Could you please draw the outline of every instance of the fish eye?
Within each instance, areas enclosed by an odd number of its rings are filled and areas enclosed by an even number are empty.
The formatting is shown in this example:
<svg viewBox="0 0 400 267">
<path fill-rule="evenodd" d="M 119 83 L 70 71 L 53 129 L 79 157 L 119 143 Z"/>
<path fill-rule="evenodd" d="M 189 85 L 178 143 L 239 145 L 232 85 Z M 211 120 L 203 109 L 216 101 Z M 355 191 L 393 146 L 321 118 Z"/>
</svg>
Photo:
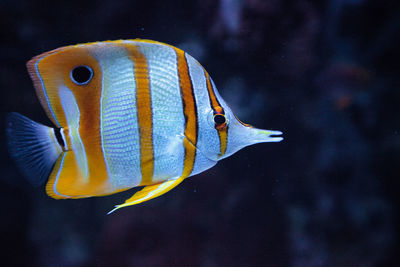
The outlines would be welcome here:
<svg viewBox="0 0 400 267">
<path fill-rule="evenodd" d="M 226 123 L 226 119 L 225 115 L 221 114 L 218 114 L 214 115 L 214 121 L 216 125 L 222 125 L 222 124 Z"/>
<path fill-rule="evenodd" d="M 78 85 L 84 85 L 86 84 L 92 79 L 93 75 L 93 70 L 88 66 L 83 65 L 75 67 L 71 70 L 71 74 L 70 75 L 73 82 Z"/>
</svg>

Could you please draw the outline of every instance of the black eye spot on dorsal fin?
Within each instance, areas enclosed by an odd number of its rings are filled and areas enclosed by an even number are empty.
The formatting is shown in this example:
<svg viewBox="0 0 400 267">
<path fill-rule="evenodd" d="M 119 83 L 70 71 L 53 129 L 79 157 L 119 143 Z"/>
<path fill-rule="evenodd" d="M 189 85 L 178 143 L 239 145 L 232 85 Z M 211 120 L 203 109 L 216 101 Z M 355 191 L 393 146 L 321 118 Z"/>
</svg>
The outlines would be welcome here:
<svg viewBox="0 0 400 267">
<path fill-rule="evenodd" d="M 88 83 L 89 83 L 93 76 L 93 70 L 88 66 L 82 65 L 76 67 L 71 70 L 71 74 L 70 75 L 71 79 L 75 84 L 80 85 L 85 85 Z"/>
</svg>

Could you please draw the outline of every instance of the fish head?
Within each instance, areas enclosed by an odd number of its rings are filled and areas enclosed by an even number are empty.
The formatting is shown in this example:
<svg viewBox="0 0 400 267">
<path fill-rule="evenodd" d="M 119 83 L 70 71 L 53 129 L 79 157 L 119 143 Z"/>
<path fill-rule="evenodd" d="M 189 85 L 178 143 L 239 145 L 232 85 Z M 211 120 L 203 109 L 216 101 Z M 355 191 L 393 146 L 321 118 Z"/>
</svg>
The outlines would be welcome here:
<svg viewBox="0 0 400 267">
<path fill-rule="evenodd" d="M 227 139 L 228 139 L 227 150 L 225 154 L 221 158 L 227 157 L 231 155 L 241 149 L 247 146 L 260 143 L 273 142 L 279 142 L 283 140 L 282 133 L 281 131 L 273 130 L 260 129 L 253 126 L 249 124 L 244 123 L 238 119 L 238 117 L 233 113 L 231 109 L 227 108 L 227 130 L 228 134 Z"/>
<path fill-rule="evenodd" d="M 199 133 L 199 141 L 198 148 L 209 160 L 217 161 L 227 157 L 233 154 L 239 150 L 247 146 L 259 143 L 272 142 L 279 142 L 283 139 L 281 131 L 260 129 L 252 126 L 252 125 L 241 122 L 219 94 L 212 81 L 213 87 L 213 91 L 216 101 L 211 101 L 210 100 L 211 105 L 207 105 L 200 114 L 207 122 L 206 127 L 203 126 Z"/>
</svg>

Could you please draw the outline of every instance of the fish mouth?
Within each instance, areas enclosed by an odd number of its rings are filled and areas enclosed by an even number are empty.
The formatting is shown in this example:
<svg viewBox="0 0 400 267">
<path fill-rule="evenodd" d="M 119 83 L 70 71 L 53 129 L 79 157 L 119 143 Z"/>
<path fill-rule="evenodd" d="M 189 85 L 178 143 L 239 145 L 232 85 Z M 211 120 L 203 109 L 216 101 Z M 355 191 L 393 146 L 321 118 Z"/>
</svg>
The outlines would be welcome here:
<svg viewBox="0 0 400 267">
<path fill-rule="evenodd" d="M 253 134 L 253 142 L 257 143 L 266 142 L 279 142 L 283 140 L 283 136 L 279 136 L 283 134 L 281 131 L 266 130 L 254 128 L 252 128 Z"/>
<path fill-rule="evenodd" d="M 283 137 L 280 135 L 284 134 L 280 131 L 267 131 L 270 132 L 269 135 L 270 139 L 268 140 L 271 142 L 279 142 L 283 140 Z"/>
</svg>

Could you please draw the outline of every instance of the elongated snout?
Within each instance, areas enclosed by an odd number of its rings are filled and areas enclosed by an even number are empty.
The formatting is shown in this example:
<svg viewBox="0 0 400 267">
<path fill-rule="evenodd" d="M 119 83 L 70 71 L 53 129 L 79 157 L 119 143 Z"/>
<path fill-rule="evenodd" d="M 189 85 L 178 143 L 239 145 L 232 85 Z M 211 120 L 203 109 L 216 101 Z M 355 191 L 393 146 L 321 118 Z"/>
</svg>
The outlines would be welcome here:
<svg viewBox="0 0 400 267">
<path fill-rule="evenodd" d="M 254 128 L 248 128 L 249 133 L 250 131 L 249 137 L 251 144 L 266 142 L 279 142 L 283 140 L 283 137 L 282 137 L 278 135 L 282 135 L 282 132 L 280 131 L 267 130 Z"/>
</svg>

